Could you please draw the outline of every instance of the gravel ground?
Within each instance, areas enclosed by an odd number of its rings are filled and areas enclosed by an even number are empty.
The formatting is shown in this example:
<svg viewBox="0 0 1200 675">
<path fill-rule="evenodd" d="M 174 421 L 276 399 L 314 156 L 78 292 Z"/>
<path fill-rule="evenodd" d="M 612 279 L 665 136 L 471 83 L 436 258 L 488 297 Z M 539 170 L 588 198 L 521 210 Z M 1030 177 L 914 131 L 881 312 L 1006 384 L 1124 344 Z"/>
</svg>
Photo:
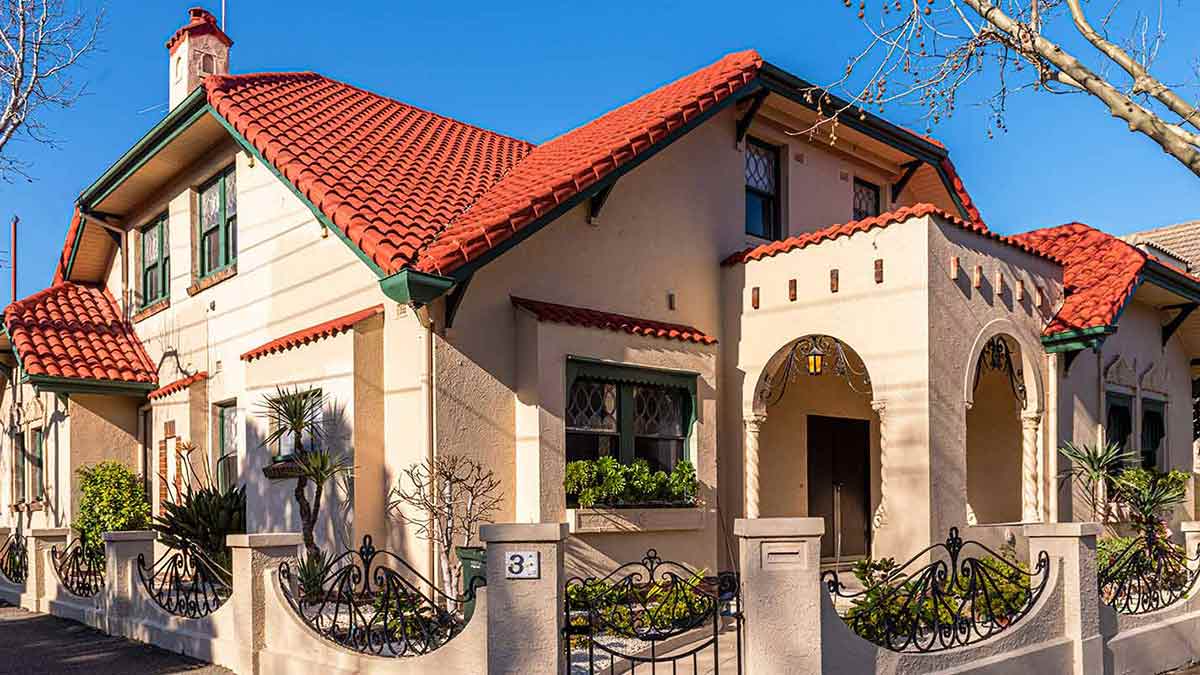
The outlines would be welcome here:
<svg viewBox="0 0 1200 675">
<path fill-rule="evenodd" d="M 0 674 L 17 674 L 90 673 L 94 675 L 153 675 L 171 673 L 193 673 L 197 675 L 232 675 L 231 671 L 141 643 L 107 635 L 78 623 L 44 614 L 33 613 L 0 602 Z"/>
</svg>

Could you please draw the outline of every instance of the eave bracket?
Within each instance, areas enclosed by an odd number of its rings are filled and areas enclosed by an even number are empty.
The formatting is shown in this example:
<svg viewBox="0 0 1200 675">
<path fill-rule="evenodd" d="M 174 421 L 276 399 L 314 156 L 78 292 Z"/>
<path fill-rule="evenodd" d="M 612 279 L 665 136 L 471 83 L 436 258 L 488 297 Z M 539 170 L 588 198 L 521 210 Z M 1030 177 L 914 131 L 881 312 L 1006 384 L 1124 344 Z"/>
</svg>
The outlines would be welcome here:
<svg viewBox="0 0 1200 675">
<path fill-rule="evenodd" d="M 1173 305 L 1165 309 L 1177 309 L 1179 312 L 1172 320 L 1162 327 L 1162 344 L 1164 347 L 1179 328 L 1200 305 L 1200 303 L 1186 303 L 1179 305 Z"/>
<path fill-rule="evenodd" d="M 748 109 L 741 119 L 737 121 L 735 144 L 740 148 L 751 125 L 764 102 L 769 94 L 768 89 L 763 89 L 755 94 Z"/>
</svg>

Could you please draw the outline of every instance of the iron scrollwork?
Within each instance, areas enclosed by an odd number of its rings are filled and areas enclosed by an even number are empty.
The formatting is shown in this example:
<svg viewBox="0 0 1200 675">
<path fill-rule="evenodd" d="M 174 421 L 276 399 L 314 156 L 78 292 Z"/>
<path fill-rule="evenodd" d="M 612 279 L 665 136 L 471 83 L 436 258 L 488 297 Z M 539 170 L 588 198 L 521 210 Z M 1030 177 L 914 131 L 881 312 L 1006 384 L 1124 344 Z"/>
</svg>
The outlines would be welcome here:
<svg viewBox="0 0 1200 675">
<path fill-rule="evenodd" d="M 105 561 L 103 550 L 86 547 L 81 539 L 76 538 L 60 551 L 57 546 L 51 546 L 50 553 L 52 565 L 63 587 L 74 595 L 81 597 L 93 597 L 104 589 L 105 581 Z"/>
<path fill-rule="evenodd" d="M 25 584 L 28 573 L 28 555 L 26 537 L 19 530 L 10 534 L 0 547 L 0 574 L 10 582 L 17 584 Z"/>
<path fill-rule="evenodd" d="M 1012 350 L 1007 340 L 1001 335 L 995 335 L 984 345 L 976 365 L 974 389 L 978 389 L 981 374 L 985 369 L 999 372 L 1006 376 L 1015 397 L 1020 401 L 1022 408 L 1026 407 L 1027 399 L 1027 393 L 1022 370 L 1014 365 Z"/>
<path fill-rule="evenodd" d="M 448 595 L 396 554 L 375 548 L 371 536 L 366 534 L 359 549 L 346 551 L 325 564 L 316 578 L 309 578 L 298 564 L 287 560 L 279 566 L 280 582 L 288 603 L 306 625 L 323 637 L 341 646 L 361 653 L 386 657 L 420 656 L 439 648 L 459 634 L 466 626 L 465 607 L 476 596 L 477 577 L 460 598 Z"/>
<path fill-rule="evenodd" d="M 764 406 L 773 406 L 782 400 L 790 384 L 805 376 L 818 376 L 827 370 L 844 379 L 855 393 L 867 395 L 871 394 L 871 380 L 865 368 L 860 370 L 852 364 L 841 341 L 828 335 L 809 335 L 796 340 L 786 352 L 778 368 L 767 375 L 758 395 Z M 819 372 L 811 372 L 808 364 L 810 355 L 820 354 L 822 365 Z"/>
<path fill-rule="evenodd" d="M 168 551 L 150 566 L 140 553 L 137 567 L 142 584 L 151 597 L 164 611 L 177 616 L 196 619 L 210 615 L 222 606 L 229 598 L 232 592 L 232 574 L 193 545 L 185 548 Z"/>
<path fill-rule="evenodd" d="M 1119 613 L 1128 615 L 1143 614 L 1166 608 L 1188 597 L 1200 574 L 1200 547 L 1195 558 L 1189 558 L 1184 549 L 1171 542 L 1163 535 L 1150 534 L 1138 537 L 1110 559 L 1099 573 L 1100 598 Z"/>
<path fill-rule="evenodd" d="M 737 670 L 741 672 L 741 632 L 740 583 L 736 573 L 726 572 L 715 576 L 704 576 L 682 564 L 664 560 L 651 548 L 641 561 L 624 564 L 604 577 L 570 578 L 565 587 L 564 647 L 567 664 L 582 665 L 588 673 L 607 663 L 610 669 L 620 660 L 633 665 L 662 663 L 671 664 L 674 673 L 681 664 L 697 664 L 697 654 L 711 649 L 713 664 L 719 664 L 718 637 L 728 620 L 737 634 Z M 697 638 L 684 648 L 664 649 L 664 642 L 691 633 Z"/>
<path fill-rule="evenodd" d="M 888 650 L 899 652 L 930 653 L 977 643 L 1010 628 L 1029 612 L 1040 597 L 1049 579 L 1049 555 L 1041 551 L 1031 572 L 977 542 L 962 540 L 957 528 L 951 528 L 946 542 L 928 547 L 899 567 L 889 560 L 865 561 L 859 565 L 869 568 L 862 591 L 850 591 L 833 570 L 823 572 L 822 579 L 836 606 L 843 608 L 848 600 L 850 607 L 839 611 L 850 628 L 861 637 Z M 963 556 L 966 547 L 976 548 L 983 557 Z M 923 565 L 917 562 L 929 558 L 933 561 Z"/>
</svg>

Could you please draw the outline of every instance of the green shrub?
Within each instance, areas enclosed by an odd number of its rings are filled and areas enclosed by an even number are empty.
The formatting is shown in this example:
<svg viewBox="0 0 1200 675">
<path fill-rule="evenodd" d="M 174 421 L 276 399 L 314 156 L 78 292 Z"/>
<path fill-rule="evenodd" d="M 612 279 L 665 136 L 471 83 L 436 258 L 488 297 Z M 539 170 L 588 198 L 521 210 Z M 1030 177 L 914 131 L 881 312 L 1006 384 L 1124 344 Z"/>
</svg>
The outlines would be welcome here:
<svg viewBox="0 0 1200 675">
<path fill-rule="evenodd" d="M 698 589 L 705 577 L 701 570 L 688 577 L 662 578 L 650 583 L 629 583 L 625 580 L 616 583 L 594 580 L 568 586 L 566 596 L 571 625 L 580 628 L 588 626 L 589 620 L 594 619 L 596 623 L 586 632 L 632 639 L 654 631 L 665 632 L 690 628 L 700 619 L 716 609 L 717 598 Z"/>
<path fill-rule="evenodd" d="M 694 466 L 685 459 L 677 462 L 671 473 L 652 471 L 645 460 L 639 459 L 630 464 L 621 464 L 614 457 L 606 456 L 595 460 L 583 460 L 567 463 L 564 486 L 568 500 L 583 508 L 589 508 L 597 504 L 611 506 L 658 505 L 694 505 L 699 488 Z"/>
<path fill-rule="evenodd" d="M 180 550 L 193 546 L 210 559 L 228 570 L 230 559 L 226 546 L 226 536 L 230 534 L 245 534 L 246 502 L 244 486 L 232 487 L 224 491 L 210 485 L 198 488 L 188 488 L 181 496 L 178 502 L 163 502 L 161 514 L 155 518 L 151 526 L 159 535 L 160 540 L 169 547 Z"/>
<path fill-rule="evenodd" d="M 150 505 L 147 501 L 144 488 L 138 476 L 120 462 L 106 461 L 93 466 L 81 466 L 78 471 L 81 496 L 78 512 L 71 526 L 78 532 L 84 549 L 91 555 L 102 555 L 103 549 L 102 533 L 107 532 L 144 529 L 149 525 Z"/>
<path fill-rule="evenodd" d="M 300 592 L 303 599 L 314 602 L 319 600 L 323 597 L 325 592 L 323 585 L 330 557 L 323 551 L 319 550 L 314 554 L 305 555 L 299 562 L 297 566 L 297 575 Z"/>
</svg>

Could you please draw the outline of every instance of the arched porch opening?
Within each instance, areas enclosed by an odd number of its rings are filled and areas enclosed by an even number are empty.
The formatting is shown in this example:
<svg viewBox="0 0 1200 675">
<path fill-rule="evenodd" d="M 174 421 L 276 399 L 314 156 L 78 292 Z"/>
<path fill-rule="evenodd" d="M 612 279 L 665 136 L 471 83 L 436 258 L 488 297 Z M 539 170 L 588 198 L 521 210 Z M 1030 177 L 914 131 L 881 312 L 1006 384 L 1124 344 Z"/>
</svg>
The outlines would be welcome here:
<svg viewBox="0 0 1200 675">
<path fill-rule="evenodd" d="M 757 515 L 763 517 L 823 517 L 827 535 L 821 539 L 823 560 L 847 560 L 866 556 L 870 552 L 873 516 L 879 501 L 879 479 L 880 435 L 879 416 L 873 405 L 872 382 L 862 359 L 850 346 L 833 336 L 812 334 L 790 341 L 769 360 L 755 395 L 758 470 Z"/>
<path fill-rule="evenodd" d="M 1030 459 L 1024 427 L 1025 413 L 1035 390 L 1028 386 L 1021 345 L 1012 335 L 997 333 L 987 339 L 972 365 L 972 383 L 966 413 L 967 522 L 973 524 L 1014 523 L 1036 519 L 1036 484 L 1030 484 L 1027 472 Z M 1036 464 L 1036 440 L 1031 460 Z"/>
</svg>

